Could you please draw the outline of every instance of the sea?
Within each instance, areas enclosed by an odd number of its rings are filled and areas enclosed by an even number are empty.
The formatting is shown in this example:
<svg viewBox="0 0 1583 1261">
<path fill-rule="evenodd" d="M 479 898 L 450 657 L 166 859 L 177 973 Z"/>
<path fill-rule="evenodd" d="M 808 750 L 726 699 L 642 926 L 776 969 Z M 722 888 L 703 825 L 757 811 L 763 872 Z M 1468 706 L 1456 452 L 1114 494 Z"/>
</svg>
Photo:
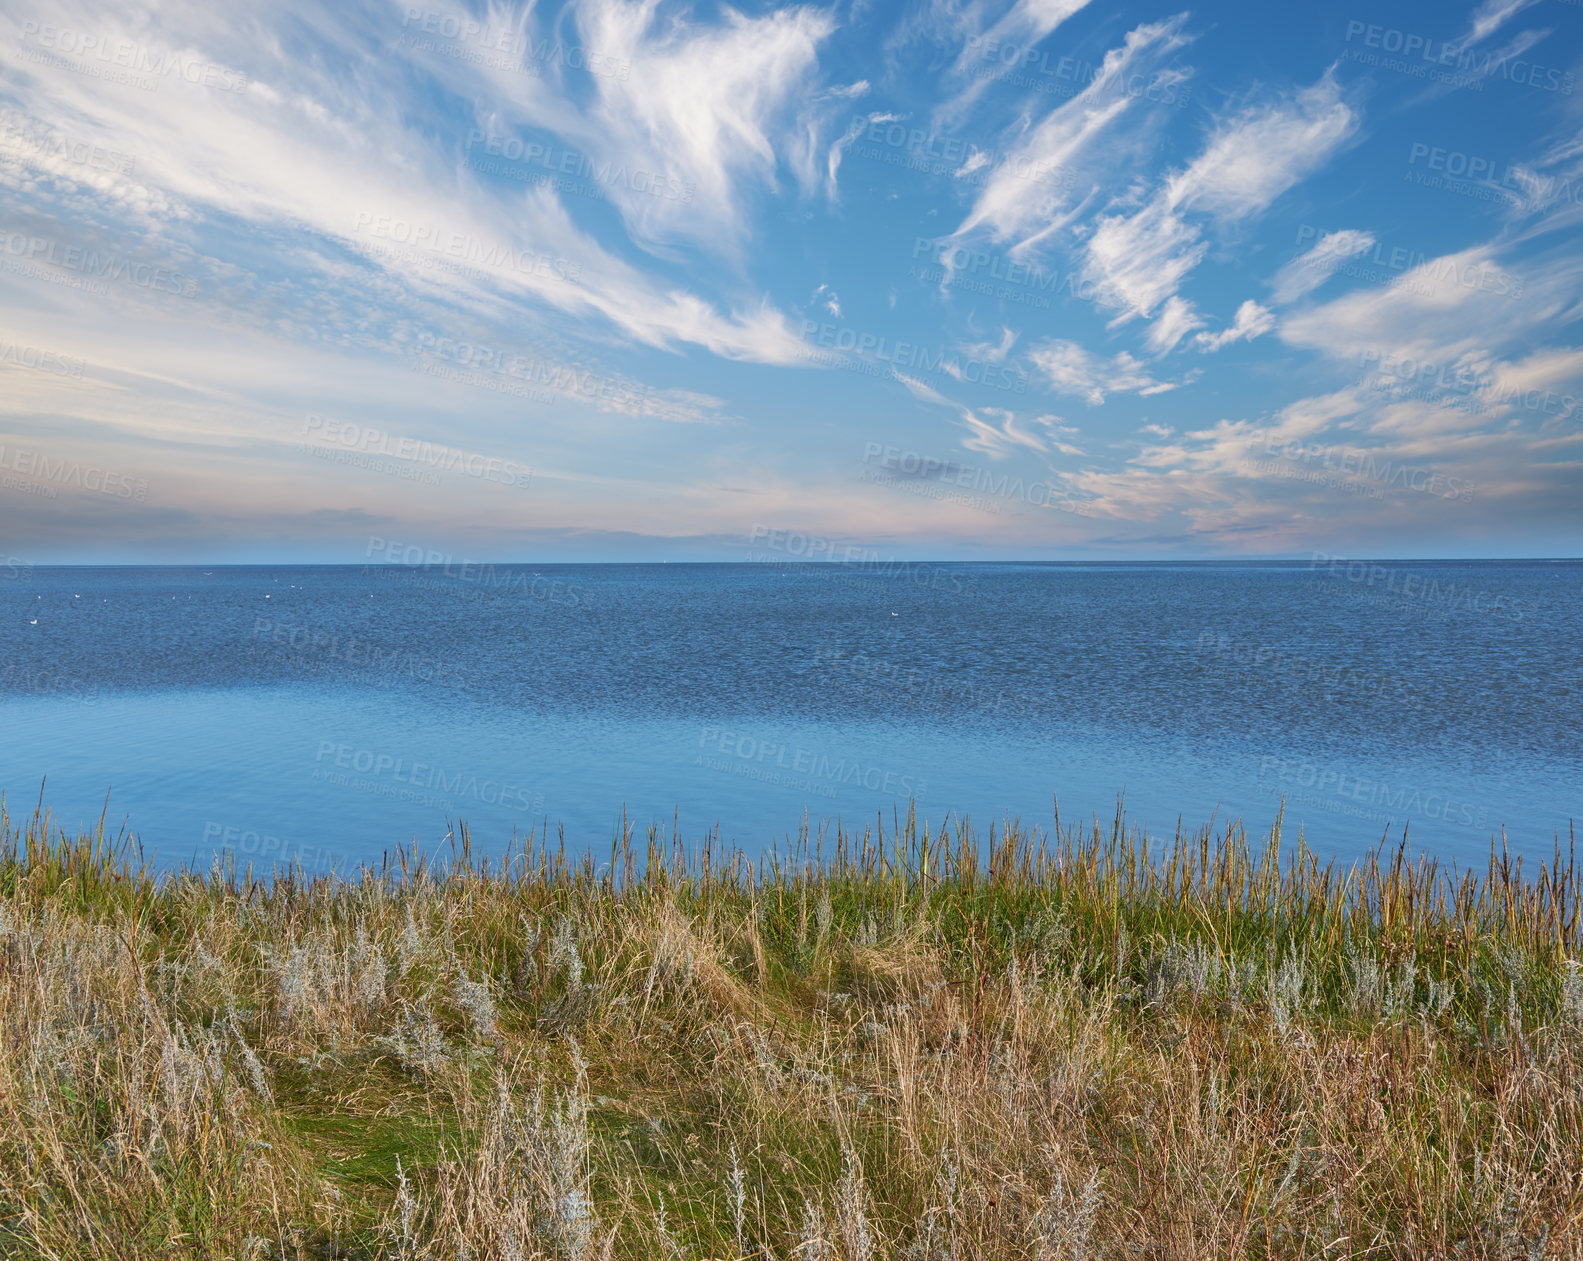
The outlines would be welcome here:
<svg viewBox="0 0 1583 1261">
<path fill-rule="evenodd" d="M 1154 839 L 1239 823 L 1258 839 L 1282 816 L 1284 838 L 1345 861 L 1403 841 L 1449 866 L 1482 869 L 1494 843 L 1537 863 L 1568 847 L 1583 804 L 1583 561 L 1358 561 L 1321 557 L 1296 562 L 472 565 L 0 568 L 0 791 L 13 820 L 43 803 L 64 827 L 131 832 L 159 866 L 215 861 L 349 873 L 399 847 L 443 854 L 464 824 L 475 853 L 500 853 L 531 838 L 601 857 L 622 827 L 767 852 L 809 832 L 893 825 L 911 810 L 926 825 L 1110 826 L 1117 811 Z"/>
</svg>

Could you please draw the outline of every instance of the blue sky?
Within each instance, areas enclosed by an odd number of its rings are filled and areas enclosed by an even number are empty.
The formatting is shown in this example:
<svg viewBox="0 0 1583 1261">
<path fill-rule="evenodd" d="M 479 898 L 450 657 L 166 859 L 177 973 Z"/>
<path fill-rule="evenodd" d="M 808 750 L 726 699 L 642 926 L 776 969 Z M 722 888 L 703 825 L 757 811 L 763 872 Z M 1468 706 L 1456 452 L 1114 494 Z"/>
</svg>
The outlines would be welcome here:
<svg viewBox="0 0 1583 1261">
<path fill-rule="evenodd" d="M 711 560 L 838 555 L 996 559 L 1578 555 L 1582 435 L 1583 7 L 1552 0 L 1297 6 L 1226 2 L 1203 7 L 1048 0 L 740 6 L 576 0 L 562 8 L 426 4 L 121 5 L 15 1 L 0 20 L 0 556 L 27 562 L 355 561 L 432 555 L 485 560 Z"/>
</svg>

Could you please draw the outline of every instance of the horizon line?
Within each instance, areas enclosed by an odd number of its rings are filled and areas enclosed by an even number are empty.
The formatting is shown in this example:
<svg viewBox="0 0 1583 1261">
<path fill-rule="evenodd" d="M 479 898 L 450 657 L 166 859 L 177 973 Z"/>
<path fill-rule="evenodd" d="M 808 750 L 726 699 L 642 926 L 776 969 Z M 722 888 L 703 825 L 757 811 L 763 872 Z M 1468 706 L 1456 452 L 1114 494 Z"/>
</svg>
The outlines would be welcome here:
<svg viewBox="0 0 1583 1261">
<path fill-rule="evenodd" d="M 1232 565 L 1281 565 L 1304 564 L 1317 568 L 1316 558 L 1344 563 L 1403 564 L 1550 564 L 1583 563 L 1583 556 L 1517 556 L 1475 557 L 1379 556 L 1315 553 L 1308 556 L 1289 557 L 1078 559 L 1056 560 L 1040 558 L 948 559 L 888 557 L 882 561 L 792 560 L 787 562 L 704 560 L 600 560 L 568 561 L 459 559 L 451 558 L 430 563 L 317 561 L 111 562 L 19 562 L 26 569 L 256 569 L 279 568 L 373 569 L 443 569 L 458 566 L 501 565 L 559 567 L 663 567 L 670 566 L 760 568 L 768 571 L 793 567 L 843 569 L 859 568 L 875 564 L 1092 566 L 1097 565 L 1174 565 L 1179 566 Z"/>
</svg>

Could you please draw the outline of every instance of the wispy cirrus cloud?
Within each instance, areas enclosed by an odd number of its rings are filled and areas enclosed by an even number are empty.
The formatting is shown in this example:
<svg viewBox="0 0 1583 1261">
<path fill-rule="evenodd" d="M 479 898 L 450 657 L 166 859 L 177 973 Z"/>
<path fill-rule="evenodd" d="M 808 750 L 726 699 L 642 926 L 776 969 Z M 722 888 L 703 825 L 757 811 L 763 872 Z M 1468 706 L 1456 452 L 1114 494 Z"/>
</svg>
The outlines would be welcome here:
<svg viewBox="0 0 1583 1261">
<path fill-rule="evenodd" d="M 1118 522 L 1171 521 L 1204 544 L 1235 551 L 1272 552 L 1356 540 L 1387 532 L 1402 538 L 1428 539 L 1438 531 L 1469 527 L 1473 501 L 1488 513 L 1510 513 L 1526 500 L 1543 500 L 1550 512 L 1562 512 L 1567 487 L 1583 469 L 1583 433 L 1557 437 L 1545 462 L 1535 462 L 1535 444 L 1509 425 L 1417 398 L 1388 399 L 1357 385 L 1296 400 L 1265 419 L 1229 420 L 1179 434 L 1170 426 L 1148 425 L 1139 431 L 1152 439 L 1118 468 L 1085 468 L 1064 475 L 1070 489 L 1083 497 L 1088 515 Z M 1352 507 L 1345 515 L 1335 510 L 1343 500 Z"/>
<path fill-rule="evenodd" d="M 1200 264 L 1209 247 L 1204 235 L 1204 220 L 1231 226 L 1262 213 L 1278 197 L 1324 164 L 1355 131 L 1359 118 L 1329 74 L 1315 84 L 1280 100 L 1247 106 L 1219 120 L 1200 155 L 1185 168 L 1162 179 L 1140 208 L 1102 214 L 1083 251 L 1085 273 L 1108 302 L 1120 308 L 1120 318 L 1148 317 L 1177 291 L 1185 277 Z"/>
<path fill-rule="evenodd" d="M 351 251 L 417 292 L 446 296 L 480 310 L 523 301 L 588 320 L 591 330 L 614 330 L 640 344 L 662 348 L 688 342 L 725 358 L 787 363 L 797 360 L 796 342 L 784 315 L 756 296 L 723 313 L 712 300 L 649 274 L 618 256 L 577 223 L 553 187 L 490 188 L 410 119 L 411 84 L 398 59 L 381 60 L 353 89 L 329 65 L 293 57 L 285 43 L 245 30 L 213 27 L 199 10 L 175 7 L 166 15 L 171 25 L 204 30 L 211 41 L 199 48 L 167 46 L 137 25 L 135 8 L 117 16 L 67 4 L 52 6 L 48 21 L 105 39 L 227 68 L 246 90 L 222 93 L 105 91 L 95 79 L 70 69 L 41 70 L 19 38 L 0 42 L 0 61 L 27 87 L 31 116 L 44 126 L 94 137 L 110 148 L 139 153 L 134 172 L 121 182 L 142 191 L 123 198 L 167 228 L 229 218 L 280 232 L 307 233 Z M 738 126 L 708 115 L 689 154 L 718 181 L 733 169 L 729 154 L 763 147 L 746 108 Z M 392 31 L 370 30 L 370 16 L 356 10 L 319 20 L 315 33 L 348 58 L 365 57 Z M 812 37 L 809 18 L 791 16 L 779 39 L 794 48 Z M 30 19 L 16 15 L 13 35 Z"/>
<path fill-rule="evenodd" d="M 1147 396 L 1168 392 L 1182 383 L 1155 379 L 1143 363 L 1124 350 L 1109 358 L 1095 354 L 1073 341 L 1056 339 L 1043 343 L 1030 351 L 1029 359 L 1054 391 L 1082 398 L 1091 406 L 1101 406 L 1109 394 L 1130 393 Z"/>
<path fill-rule="evenodd" d="M 1088 468 L 1068 477 L 1093 515 L 1120 520 L 1180 518 L 1191 533 L 1230 547 L 1254 535 L 1271 551 L 1329 530 L 1341 538 L 1392 529 L 1414 537 L 1469 521 L 1474 498 L 1486 515 L 1539 509 L 1556 519 L 1567 514 L 1566 489 L 1583 473 L 1583 352 L 1573 346 L 1533 343 L 1577 307 L 1583 292 L 1583 268 L 1563 249 L 1518 261 L 1486 245 L 1427 260 L 1389 288 L 1367 288 L 1289 314 L 1278 331 L 1289 346 L 1316 350 L 1347 367 L 1352 383 L 1287 403 L 1270 415 L 1187 429 L 1153 422 L 1138 429 L 1149 440 L 1118 469 Z M 1264 325 L 1269 314 L 1249 301 L 1224 335 Z M 1344 492 L 1354 505 L 1344 524 L 1336 514 L 1336 500 Z"/>
<path fill-rule="evenodd" d="M 980 454 L 1013 477 L 1052 476 L 1086 501 L 1085 513 L 984 514 L 932 499 L 906 503 L 900 533 L 948 545 L 1028 549 L 1090 537 L 1095 548 L 1265 550 L 1346 534 L 1396 543 L 1419 511 L 1439 529 L 1452 520 L 1439 500 L 1364 497 L 1270 468 L 1269 442 L 1354 450 L 1479 482 L 1454 519 L 1504 540 L 1537 515 L 1534 539 L 1575 538 L 1583 358 L 1572 335 L 1583 304 L 1577 249 L 1583 169 L 1572 99 L 1490 79 L 1487 91 L 1446 94 L 1412 132 L 1426 145 L 1485 159 L 1498 190 L 1404 180 L 1396 132 L 1362 127 L 1362 99 L 1397 118 L 1426 84 L 1369 77 L 1359 57 L 1318 76 L 1310 55 L 1334 20 L 1293 10 L 1293 42 L 1251 65 L 1238 36 L 1213 20 L 1060 0 L 932 0 L 901 15 L 876 5 L 699 6 L 684 0 L 279 1 L 241 16 L 186 0 L 22 0 L 0 17 L 0 307 L 0 439 L 94 443 L 141 476 L 174 451 L 163 530 L 266 531 L 297 513 L 292 539 L 384 521 L 530 540 L 569 530 L 728 536 L 754 497 L 852 528 L 889 529 L 883 508 L 851 497 L 846 447 L 856 440 Z M 535 467 L 533 496 L 443 495 L 297 453 L 307 410 Z M 238 91 L 162 76 L 156 90 L 112 80 L 101 59 L 43 44 L 46 25 L 154 58 L 174 57 Z M 1441 23 L 1479 45 L 1479 66 L 1538 41 L 1523 0 L 1473 0 Z M 197 292 L 178 297 L 126 279 L 91 285 L 63 250 L 179 273 Z M 44 349 L 85 365 L 66 380 L 11 362 Z M 1294 250 L 1288 211 L 1347 228 Z M 1162 90 L 1204 76 L 1192 109 Z M 1082 434 L 1058 413 L 1081 399 Z M 1511 141 L 1474 141 L 1494 119 Z M 48 528 L 83 532 L 62 507 Z"/>
<path fill-rule="evenodd" d="M 1396 355 L 1448 366 L 1465 357 L 1488 361 L 1498 356 L 1501 347 L 1525 345 L 1539 330 L 1576 311 L 1583 296 L 1583 266 L 1572 251 L 1560 247 L 1521 263 L 1503 257 L 1495 246 L 1484 244 L 1427 260 L 1402 274 L 1400 283 L 1384 288 L 1364 288 L 1289 314 L 1281 321 L 1280 338 L 1289 345 L 1314 349 L 1334 358 L 1357 361 L 1365 354 Z"/>
<path fill-rule="evenodd" d="M 971 406 L 952 399 L 916 377 L 893 370 L 892 376 L 919 402 L 953 411 L 967 435 L 960 442 L 965 450 L 975 451 L 998 461 L 1019 451 L 1050 452 L 1079 456 L 1084 452 L 1064 439 L 1078 431 L 1057 415 L 1044 412 L 1024 421 L 1012 409 L 989 406 Z"/>
<path fill-rule="evenodd" d="M 1186 14 L 1165 21 L 1141 25 L 1128 33 L 1122 46 L 1108 51 L 1094 80 L 1070 100 L 1055 107 L 1008 145 L 1007 161 L 991 175 L 955 234 L 962 237 L 983 229 L 995 240 L 1011 242 L 1024 251 L 1076 218 L 1086 197 L 1078 192 L 1087 177 L 1093 187 L 1112 175 L 1134 143 L 1118 134 L 1120 122 L 1144 109 L 1143 96 L 1125 91 L 1123 86 L 1135 76 L 1160 75 L 1168 58 L 1191 41 L 1184 33 Z M 1027 179 L 1023 172 L 1031 169 L 1059 171 L 1069 176 L 1058 184 Z"/>
<path fill-rule="evenodd" d="M 635 238 L 662 244 L 681 239 L 708 246 L 739 245 L 746 234 L 747 200 L 755 187 L 774 187 L 778 152 L 800 143 L 806 172 L 817 144 L 799 133 L 795 106 L 814 90 L 819 48 L 835 27 L 830 13 L 810 7 L 778 9 L 753 18 L 728 8 L 719 24 L 710 26 L 674 14 L 662 19 L 658 0 L 584 0 L 578 19 L 586 42 L 604 56 L 631 67 L 629 74 L 593 76 L 598 102 L 595 108 L 607 150 L 621 161 L 675 176 L 696 187 L 699 196 L 687 203 L 633 195 L 620 198 L 620 207 Z"/>
<path fill-rule="evenodd" d="M 1219 121 L 1203 152 L 1182 172 L 1165 180 L 1165 197 L 1170 207 L 1203 212 L 1235 222 L 1265 210 L 1276 198 L 1323 165 L 1356 130 L 1359 115 L 1345 100 L 1335 77 L 1327 74 L 1314 84 L 1275 102 L 1251 105 Z"/>
<path fill-rule="evenodd" d="M 1462 43 L 1467 44 L 1480 42 L 1492 34 L 1513 17 L 1536 4 L 1539 0 L 1483 0 L 1471 17 L 1469 30 Z"/>
<path fill-rule="evenodd" d="M 1456 53 L 1457 72 L 1430 83 L 1415 101 L 1419 105 L 1430 103 L 1459 88 L 1470 87 L 1482 88 L 1484 80 L 1503 72 L 1513 60 L 1521 58 L 1551 33 L 1548 28 L 1518 31 L 1503 47 L 1482 51 L 1478 47 L 1520 13 L 1533 6 L 1539 0 L 1484 0 L 1470 17 L 1468 31 L 1458 40 L 1448 46 Z"/>
<path fill-rule="evenodd" d="M 968 81 L 961 91 L 936 111 L 936 120 L 955 120 L 967 113 L 989 85 L 989 77 L 974 73 L 975 65 L 982 67 L 987 53 L 990 67 L 1003 64 L 994 59 L 1008 46 L 1019 60 L 1025 53 L 1032 53 L 1044 39 L 1070 18 L 1087 7 L 1091 0 L 1016 0 L 991 22 L 983 0 L 977 0 L 965 8 L 957 22 L 966 37 L 954 67 L 955 75 Z"/>
<path fill-rule="evenodd" d="M 1199 332 L 1194 342 L 1202 352 L 1213 353 L 1237 341 L 1251 341 L 1271 330 L 1275 323 L 1273 314 L 1254 300 L 1248 299 L 1239 306 L 1232 324 L 1217 333 Z"/>
<path fill-rule="evenodd" d="M 1165 198 L 1156 198 L 1136 212 L 1102 216 L 1082 250 L 1084 278 L 1094 286 L 1104 304 L 1119 308 L 1123 319 L 1150 315 L 1175 295 L 1186 276 L 1201 262 L 1209 247 L 1198 226 L 1184 219 Z"/>
<path fill-rule="evenodd" d="M 1150 350 L 1158 354 L 1164 354 L 1174 349 L 1183 336 L 1204 325 L 1204 321 L 1198 314 L 1191 303 L 1179 296 L 1172 295 L 1165 303 L 1159 316 L 1151 326 L 1147 335 L 1147 340 Z"/>
<path fill-rule="evenodd" d="M 1342 264 L 1372 249 L 1376 242 L 1372 234 L 1363 230 L 1346 229 L 1325 234 L 1305 253 L 1286 264 L 1271 281 L 1273 301 L 1284 305 L 1295 301 L 1323 285 Z"/>
<path fill-rule="evenodd" d="M 968 41 L 971 45 L 975 39 L 983 43 L 1013 43 L 1021 49 L 1041 42 L 1065 21 L 1088 6 L 1091 0 L 1016 0 L 993 22 L 981 28 L 981 33 Z M 957 71 L 962 71 L 970 64 L 971 50 L 965 49 L 957 63 Z M 977 20 L 982 23 L 982 14 L 974 14 Z"/>
</svg>

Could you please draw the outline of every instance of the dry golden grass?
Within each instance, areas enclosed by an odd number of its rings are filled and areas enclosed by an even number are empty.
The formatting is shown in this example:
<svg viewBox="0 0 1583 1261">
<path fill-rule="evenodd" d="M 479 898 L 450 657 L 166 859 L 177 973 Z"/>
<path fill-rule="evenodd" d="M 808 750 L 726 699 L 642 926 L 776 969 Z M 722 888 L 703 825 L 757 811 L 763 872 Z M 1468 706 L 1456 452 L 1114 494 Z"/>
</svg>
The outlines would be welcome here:
<svg viewBox="0 0 1583 1261">
<path fill-rule="evenodd" d="M 1568 852 L 1530 878 L 1503 852 L 1479 875 L 1446 874 L 1398 849 L 1341 871 L 1273 834 L 1257 849 L 1237 830 L 1150 847 L 1123 827 L 992 833 L 982 852 L 968 829 L 840 835 L 764 861 L 623 835 L 601 865 L 530 847 L 494 865 L 474 860 L 464 832 L 443 867 L 400 855 L 351 879 L 145 870 L 130 843 L 58 834 L 41 815 L 16 825 L 0 811 L 0 1256 L 23 1258 L 563 1258 L 998 1261 L 1115 1257 L 1578 1257 L 1583 1230 L 1583 977 L 1578 969 L 1580 879 Z"/>
</svg>

